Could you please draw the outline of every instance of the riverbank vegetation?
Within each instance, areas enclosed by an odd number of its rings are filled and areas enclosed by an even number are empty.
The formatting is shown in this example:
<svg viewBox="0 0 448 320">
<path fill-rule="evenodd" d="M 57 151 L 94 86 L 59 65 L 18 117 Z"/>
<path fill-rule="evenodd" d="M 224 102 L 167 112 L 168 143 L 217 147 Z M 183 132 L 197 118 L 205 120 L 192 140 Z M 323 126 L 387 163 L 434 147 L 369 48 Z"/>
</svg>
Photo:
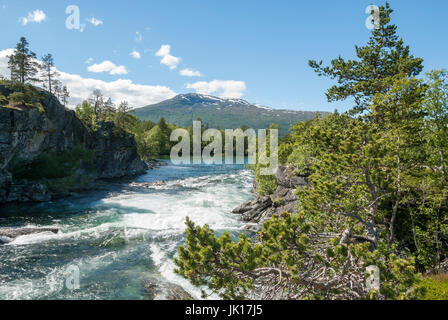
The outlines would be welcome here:
<svg viewBox="0 0 448 320">
<path fill-rule="evenodd" d="M 348 60 L 338 57 L 327 66 L 313 60 L 309 63 L 319 76 L 326 76 L 338 82 L 326 92 L 329 101 L 345 100 L 352 105 L 348 112 L 341 114 L 337 113 L 295 125 L 280 147 L 280 160 L 285 164 L 296 167 L 297 174 L 307 177 L 311 187 L 297 189 L 299 204 L 296 212 L 287 212 L 264 223 L 255 240 L 242 236 L 234 243 L 227 233 L 217 239 L 208 226 L 200 227 L 188 219 L 186 245 L 179 247 L 176 272 L 197 285 L 203 285 L 227 299 L 255 298 L 264 299 L 430 299 L 446 298 L 446 282 L 426 278 L 422 275 L 445 272 L 448 247 L 448 138 L 448 72 L 441 70 L 432 71 L 422 76 L 423 59 L 412 56 L 410 49 L 396 33 L 397 27 L 389 22 L 392 11 L 388 4 L 380 8 L 380 27 L 373 30 L 367 45 L 356 47 L 356 60 Z M 258 188 L 265 188 L 262 193 L 269 194 L 275 186 L 269 185 L 273 181 L 256 175 Z M 379 286 L 369 284 L 369 265 L 379 269 Z"/>
</svg>

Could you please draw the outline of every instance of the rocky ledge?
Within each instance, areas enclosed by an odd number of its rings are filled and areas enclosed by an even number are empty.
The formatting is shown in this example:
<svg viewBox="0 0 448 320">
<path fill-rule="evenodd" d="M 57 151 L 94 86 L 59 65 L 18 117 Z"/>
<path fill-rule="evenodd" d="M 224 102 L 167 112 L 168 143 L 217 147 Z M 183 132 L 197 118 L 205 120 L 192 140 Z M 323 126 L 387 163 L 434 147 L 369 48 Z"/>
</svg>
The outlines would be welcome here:
<svg viewBox="0 0 448 320">
<path fill-rule="evenodd" d="M 259 231 L 263 223 L 268 220 L 274 215 L 280 215 L 284 212 L 294 212 L 297 206 L 297 199 L 296 192 L 297 188 L 302 188 L 309 185 L 307 177 L 298 175 L 295 172 L 295 167 L 283 166 L 277 169 L 275 174 L 278 186 L 275 192 L 269 196 L 257 197 L 253 200 L 247 201 L 232 211 L 235 214 L 241 215 L 243 221 L 247 222 L 247 229 L 254 231 Z"/>
<path fill-rule="evenodd" d="M 20 105 L 14 105 L 0 106 L 0 203 L 15 202 L 39 202 L 51 200 L 53 194 L 48 191 L 46 185 L 33 181 L 16 181 L 11 173 L 11 165 L 18 160 L 23 167 L 32 164 L 35 159 L 44 154 L 60 154 L 71 151 L 76 147 L 81 146 L 88 150 L 94 150 L 93 166 L 94 170 L 91 180 L 117 178 L 138 175 L 156 167 L 153 162 L 147 163 L 141 160 L 137 152 L 137 148 L 134 136 L 114 126 L 113 122 L 99 122 L 97 131 L 93 132 L 86 127 L 77 117 L 74 111 L 68 109 L 61 105 L 57 98 L 45 91 L 41 90 L 43 109 Z M 11 92 L 5 86 L 0 85 L 0 93 L 7 97 Z M 81 163 L 79 175 L 85 174 Z"/>
</svg>

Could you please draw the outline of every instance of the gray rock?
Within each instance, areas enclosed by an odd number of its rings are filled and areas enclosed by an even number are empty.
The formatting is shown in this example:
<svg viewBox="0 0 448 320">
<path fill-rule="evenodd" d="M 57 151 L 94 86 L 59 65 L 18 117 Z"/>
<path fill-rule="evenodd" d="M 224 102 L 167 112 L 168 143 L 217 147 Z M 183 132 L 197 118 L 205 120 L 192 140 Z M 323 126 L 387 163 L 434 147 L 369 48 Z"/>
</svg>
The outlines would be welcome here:
<svg viewBox="0 0 448 320">
<path fill-rule="evenodd" d="M 13 241 L 14 240 L 8 237 L 0 236 L 0 245 L 2 245 Z"/>
<path fill-rule="evenodd" d="M 307 186 L 308 184 L 306 177 L 296 175 L 295 170 L 297 170 L 293 167 L 287 166 L 280 166 L 282 167 L 278 167 L 275 173 L 278 185 L 281 186 L 288 188 L 296 188 L 300 186 Z"/>
<path fill-rule="evenodd" d="M 19 159 L 25 164 L 30 163 L 41 154 L 60 153 L 71 150 L 78 145 L 82 145 L 87 149 L 95 151 L 94 163 L 96 170 L 95 178 L 117 178 L 136 175 L 145 173 L 148 167 L 139 157 L 135 140 L 132 135 L 116 128 L 112 122 L 99 122 L 99 129 L 95 132 L 91 132 L 76 116 L 75 112 L 62 106 L 58 100 L 47 92 L 42 90 L 44 96 L 43 104 L 45 111 L 41 113 L 37 108 L 18 106 L 13 109 L 0 107 L 0 203 L 11 202 L 37 202 L 48 201 L 51 197 L 46 191 L 43 185 L 30 182 L 26 183 L 19 183 L 13 181 L 8 169 L 13 159 Z M 9 94 L 9 90 L 4 86 L 0 84 L 0 92 L 6 96 Z M 83 174 L 85 170 L 81 164 L 78 174 Z"/>
<path fill-rule="evenodd" d="M 51 232 L 57 234 L 60 230 L 56 228 L 0 228 L 0 237 L 1 237 L 8 242 L 9 242 L 18 237 L 21 236 L 40 233 L 47 232 Z"/>
<path fill-rule="evenodd" d="M 156 160 L 148 160 L 144 161 L 147 167 L 147 169 L 152 170 L 156 169 L 163 166 L 167 166 L 168 164 L 165 162 L 160 162 Z"/>
<path fill-rule="evenodd" d="M 152 277 L 145 281 L 144 286 L 146 290 L 147 295 L 147 299 L 152 300 L 191 300 L 194 298 L 190 294 L 185 291 L 182 287 L 154 277 Z"/>
<path fill-rule="evenodd" d="M 309 184 L 306 177 L 296 175 L 296 168 L 285 166 L 277 168 L 276 173 L 276 177 L 278 186 L 275 192 L 269 196 L 263 197 L 258 197 L 253 200 L 247 201 L 232 211 L 233 213 L 242 215 L 242 220 L 251 223 L 247 225 L 247 229 L 255 232 L 258 231 L 263 223 L 268 220 L 274 215 L 280 216 L 283 212 L 293 212 L 297 211 L 298 199 L 296 194 L 297 188 L 307 187 Z M 258 227 L 253 226 L 258 225 Z"/>
<path fill-rule="evenodd" d="M 136 175 L 145 173 L 147 169 L 147 165 L 140 158 L 137 152 L 137 148 L 134 136 L 116 129 L 113 122 L 100 122 L 92 142 L 95 152 L 95 163 L 99 178 L 117 178 Z"/>
<path fill-rule="evenodd" d="M 253 209 L 257 202 L 257 200 L 250 200 L 245 202 L 233 210 L 232 209 L 232 213 L 237 214 L 242 214 Z"/>
</svg>

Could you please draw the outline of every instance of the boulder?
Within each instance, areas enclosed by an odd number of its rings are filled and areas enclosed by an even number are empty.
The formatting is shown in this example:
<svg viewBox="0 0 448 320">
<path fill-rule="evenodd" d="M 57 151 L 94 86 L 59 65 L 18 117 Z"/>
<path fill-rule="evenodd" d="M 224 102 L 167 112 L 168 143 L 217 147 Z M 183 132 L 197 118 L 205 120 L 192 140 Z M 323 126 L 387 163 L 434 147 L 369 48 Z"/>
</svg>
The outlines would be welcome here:
<svg viewBox="0 0 448 320">
<path fill-rule="evenodd" d="M 287 166 L 282 166 L 277 169 L 275 174 L 278 186 L 274 193 L 268 196 L 262 197 L 257 197 L 253 200 L 247 201 L 236 208 L 231 212 L 242 215 L 242 221 L 250 222 L 247 226 L 247 230 L 258 231 L 263 223 L 268 220 L 274 215 L 280 216 L 283 212 L 295 212 L 297 208 L 297 188 L 307 187 L 309 184 L 305 176 L 296 175 L 296 168 Z M 256 181 L 254 185 L 256 186 Z"/>
<path fill-rule="evenodd" d="M 51 232 L 57 234 L 60 230 L 56 228 L 0 228 L 0 242 L 7 243 L 20 236 L 47 232 Z"/>
<path fill-rule="evenodd" d="M 151 277 L 145 281 L 144 286 L 146 290 L 148 300 L 193 300 L 193 297 L 180 286 L 155 277 Z"/>
</svg>

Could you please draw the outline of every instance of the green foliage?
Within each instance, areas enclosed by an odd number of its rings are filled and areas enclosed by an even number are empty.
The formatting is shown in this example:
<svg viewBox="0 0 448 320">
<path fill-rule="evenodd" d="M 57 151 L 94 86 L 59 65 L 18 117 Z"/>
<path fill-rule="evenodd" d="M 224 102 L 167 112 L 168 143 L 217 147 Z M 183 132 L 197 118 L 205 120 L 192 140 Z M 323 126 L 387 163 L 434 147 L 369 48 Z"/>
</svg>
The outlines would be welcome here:
<svg viewBox="0 0 448 320">
<path fill-rule="evenodd" d="M 7 82 L 5 87 L 12 92 L 3 100 L 3 104 L 20 105 L 37 108 L 41 113 L 46 112 L 43 106 L 44 94 L 35 87 L 31 85 L 23 85 L 19 83 Z"/>
<path fill-rule="evenodd" d="M 252 166 L 257 184 L 257 188 L 256 188 L 258 195 L 263 196 L 271 194 L 278 188 L 276 176 L 272 175 L 268 175 L 262 174 L 262 169 L 269 166 L 264 164 L 261 158 L 263 155 L 259 153 L 261 148 L 259 142 L 257 142 L 258 146 L 258 152 L 257 161 L 256 165 Z M 266 141 L 266 146 L 270 146 L 271 133 L 270 129 L 278 130 L 279 126 L 275 124 L 271 124 L 267 132 Z M 266 156 L 269 157 L 271 151 L 269 147 L 267 147 L 266 152 Z"/>
<path fill-rule="evenodd" d="M 62 153 L 42 154 L 30 163 L 25 162 L 20 159 L 14 159 L 10 168 L 10 170 L 13 175 L 14 179 L 19 180 L 24 179 L 32 181 L 37 181 L 68 178 L 73 175 L 81 167 L 85 170 L 89 171 L 93 170 L 93 165 L 94 151 L 87 150 L 82 146 L 78 146 L 73 149 Z"/>
<path fill-rule="evenodd" d="M 255 168 L 255 178 L 257 182 L 257 191 L 258 195 L 263 196 L 271 194 L 276 190 L 278 186 L 277 183 L 275 176 L 269 175 L 262 175 L 261 172 L 262 165 L 258 163 Z"/>
<path fill-rule="evenodd" d="M 363 46 L 355 46 L 357 60 L 344 60 L 341 56 L 331 61 L 331 66 L 322 67 L 322 62 L 310 61 L 309 65 L 316 71 L 319 76 L 326 76 L 337 80 L 338 84 L 331 87 L 327 92 L 327 97 L 330 102 L 333 101 L 345 100 L 351 97 L 355 102 L 355 107 L 351 110 L 351 114 L 360 114 L 369 109 L 376 109 L 371 104 L 372 100 L 376 94 L 384 94 L 390 87 L 391 83 L 401 77 L 413 77 L 419 74 L 423 68 L 423 59 L 414 57 L 410 53 L 410 48 L 404 45 L 403 39 L 399 38 L 396 33 L 397 27 L 390 23 L 390 16 L 393 11 L 387 2 L 385 6 L 380 8 L 380 23 L 378 29 L 374 29 L 367 45 Z"/>
<path fill-rule="evenodd" d="M 89 128 L 93 130 L 96 130 L 97 117 L 96 116 L 93 108 L 87 101 L 83 101 L 81 105 L 76 106 L 76 107 L 75 111 L 78 118 L 83 121 L 84 124 Z"/>
<path fill-rule="evenodd" d="M 175 262 L 178 267 L 177 273 L 190 280 L 193 284 L 205 286 L 225 299 L 272 298 L 328 299 L 338 297 L 342 298 L 391 299 L 419 298 L 422 290 L 412 290 L 420 281 L 420 276 L 415 271 L 412 258 L 401 258 L 396 256 L 388 245 L 380 245 L 377 250 L 371 251 L 367 244 L 340 244 L 338 238 L 325 241 L 336 244 L 321 251 L 322 242 L 316 243 L 312 241 L 314 226 L 304 214 L 285 214 L 281 218 L 275 216 L 264 224 L 259 236 L 260 242 L 255 242 L 244 235 L 235 243 L 227 233 L 218 238 L 208 226 L 198 227 L 187 218 L 186 246 L 180 246 Z M 368 291 L 364 285 L 367 275 L 362 268 L 372 264 L 377 265 L 380 270 L 382 285 L 380 292 L 374 290 Z M 316 278 L 325 280 L 315 281 Z M 346 287 L 340 285 L 345 282 Z"/>
<path fill-rule="evenodd" d="M 338 113 L 296 124 L 291 133 L 283 139 L 279 157 L 282 163 L 295 166 L 299 174 L 308 176 L 310 187 L 297 189 L 299 207 L 297 213 L 275 216 L 264 224 L 257 243 L 243 237 L 235 244 L 226 236 L 216 239 L 207 226 L 199 228 L 188 222 L 186 247 L 179 248 L 178 272 L 195 283 L 205 285 L 226 298 L 254 297 L 258 298 L 317 299 L 420 299 L 425 289 L 430 297 L 446 295 L 444 287 L 428 280 L 422 285 L 420 272 L 435 271 L 448 256 L 448 177 L 447 173 L 448 143 L 448 76 L 446 71 L 432 71 L 425 80 L 415 78 L 422 71 L 422 59 L 413 57 L 409 49 L 396 34 L 396 26 L 390 24 L 391 9 L 387 5 L 380 8 L 381 24 L 379 30 L 374 30 L 366 47 L 356 47 L 357 60 L 334 59 L 329 67 L 322 67 L 320 63 L 311 60 L 310 65 L 321 75 L 336 79 L 338 83 L 327 91 L 329 101 L 353 99 L 356 105 L 346 114 Z M 376 265 L 380 271 L 381 286 L 379 290 L 366 290 L 366 266 Z M 261 195 L 272 193 L 276 186 L 272 177 L 260 177 L 258 164 L 254 170 Z M 231 254 L 240 247 L 245 248 L 242 255 Z"/>
<path fill-rule="evenodd" d="M 8 99 L 2 94 L 0 94 L 0 106 L 2 106 L 8 104 Z"/>
<path fill-rule="evenodd" d="M 36 61 L 36 54 L 29 49 L 29 44 L 25 37 L 21 37 L 19 42 L 17 44 L 13 54 L 10 56 L 8 56 L 8 67 L 10 70 L 11 77 L 11 81 L 20 83 L 23 87 L 26 83 L 35 82 L 39 80 L 35 77 L 38 71 L 38 65 Z"/>
<path fill-rule="evenodd" d="M 145 133 L 144 138 L 145 143 L 147 147 L 151 152 L 152 156 L 167 154 L 169 154 L 170 148 L 169 137 L 166 132 L 163 132 L 161 128 L 157 124 L 149 131 Z"/>
</svg>

